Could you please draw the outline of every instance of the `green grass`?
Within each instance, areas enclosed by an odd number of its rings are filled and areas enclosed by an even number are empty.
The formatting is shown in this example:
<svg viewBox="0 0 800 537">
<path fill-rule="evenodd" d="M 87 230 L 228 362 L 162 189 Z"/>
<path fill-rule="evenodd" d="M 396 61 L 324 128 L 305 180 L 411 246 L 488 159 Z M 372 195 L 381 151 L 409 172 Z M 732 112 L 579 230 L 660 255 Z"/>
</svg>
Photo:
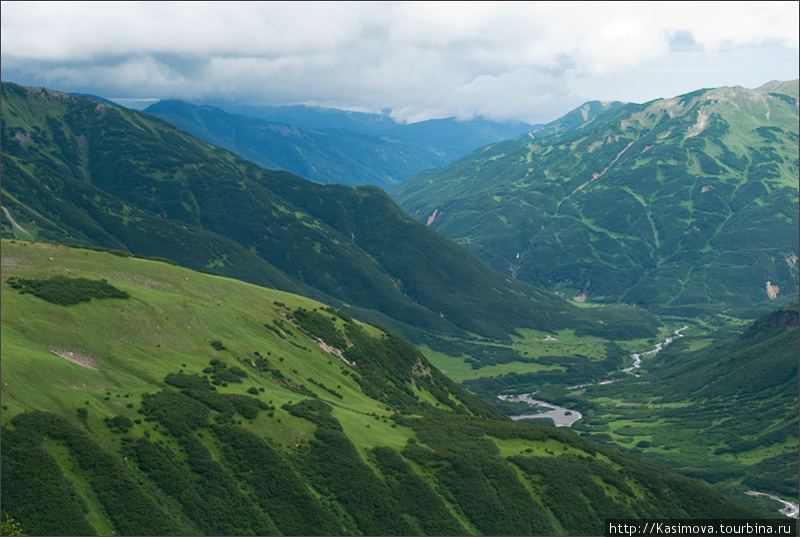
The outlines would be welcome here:
<svg viewBox="0 0 800 537">
<path fill-rule="evenodd" d="M 159 388 L 167 374 L 183 369 L 187 373 L 200 373 L 212 358 L 245 368 L 250 375 L 242 384 L 230 383 L 225 392 L 245 394 L 248 387 L 265 388 L 258 398 L 281 404 L 303 398 L 258 375 L 248 364 L 256 350 L 293 382 L 304 385 L 324 398 L 333 399 L 328 393 L 307 381 L 311 377 L 344 394 L 340 403 L 367 412 L 380 412 L 381 404 L 365 396 L 352 378 L 341 374 L 347 366 L 296 329 L 294 338 L 280 340 L 262 326 L 282 317 L 274 301 L 285 303 L 288 309 L 318 307 L 315 301 L 156 262 L 57 246 L 3 241 L 4 280 L 15 274 L 41 278 L 58 273 L 106 278 L 111 284 L 132 294 L 130 300 L 99 300 L 67 307 L 55 305 L 30 295 L 21 295 L 3 283 L 3 378 L 4 425 L 22 410 L 38 409 L 68 415 L 88 399 L 90 415 L 110 416 L 121 413 L 135 419 L 135 409 L 126 409 L 125 404 Z M 88 369 L 55 355 L 49 348 L 89 356 L 100 369 Z M 216 352 L 209 342 L 220 339 L 227 350 Z M 46 260 L 35 267 L 21 260 L 34 261 L 37 257 Z M 291 420 L 285 412 L 277 409 L 276 416 Z M 380 332 L 375 328 L 366 327 L 371 336 Z M 277 434 L 288 442 L 291 435 Z M 59 319 L 58 326 L 52 325 L 52 319 Z M 290 344 L 291 340 L 306 349 Z"/>
<path fill-rule="evenodd" d="M 573 329 L 559 330 L 554 334 L 527 328 L 519 328 L 511 343 L 504 343 L 496 341 L 490 343 L 470 342 L 476 345 L 487 344 L 509 348 L 517 352 L 520 357 L 527 359 L 534 359 L 545 356 L 566 356 L 581 355 L 593 360 L 604 359 L 606 355 L 605 340 L 592 336 L 578 336 Z M 466 361 L 470 356 L 463 354 L 459 356 L 453 356 L 433 350 L 426 345 L 420 345 L 420 349 L 429 360 L 451 378 L 457 382 L 512 373 L 532 373 L 551 370 L 565 371 L 563 366 L 524 361 L 517 361 L 485 366 L 475 369 Z M 647 340 L 632 340 L 624 343 L 634 347 L 644 345 Z"/>
<path fill-rule="evenodd" d="M 470 364 L 464 361 L 468 357 L 464 355 L 456 357 L 432 350 L 425 345 L 418 347 L 428 360 L 450 378 L 459 383 L 465 380 L 492 376 L 514 372 L 535 372 L 549 370 L 564 370 L 559 366 L 552 366 L 533 363 L 515 362 L 485 366 L 478 369 L 472 368 Z"/>
<path fill-rule="evenodd" d="M 98 535 L 113 535 L 113 526 L 105 514 L 103 508 L 90 484 L 87 476 L 77 466 L 67 447 L 52 440 L 47 440 L 44 444 L 46 451 L 56 460 L 64 473 L 76 486 L 80 494 L 86 501 L 89 511 L 86 516 L 89 523 L 98 530 Z"/>
<path fill-rule="evenodd" d="M 494 443 L 498 446 L 503 457 L 508 457 L 516 455 L 544 457 L 557 456 L 563 454 L 575 454 L 583 456 L 590 456 L 587 452 L 554 439 L 548 439 L 544 441 L 537 441 L 519 438 L 511 439 L 503 439 L 490 437 Z"/>
<path fill-rule="evenodd" d="M 366 461 L 365 450 L 380 446 L 387 446 L 399 451 L 406 445 L 408 439 L 415 436 L 414 431 L 409 428 L 397 425 L 392 420 L 384 420 L 389 416 L 387 412 L 377 413 L 382 418 L 378 419 L 361 412 L 338 407 L 334 407 L 333 415 L 341 424 L 348 437 L 358 449 L 361 456 Z"/>
<path fill-rule="evenodd" d="M 522 338 L 514 337 L 514 348 L 521 352 L 524 356 L 537 357 L 547 355 L 583 355 L 593 359 L 601 359 L 605 357 L 605 341 L 599 338 L 590 336 L 578 336 L 573 329 L 560 330 L 553 334 L 526 328 L 519 328 L 518 333 L 522 334 Z"/>
</svg>

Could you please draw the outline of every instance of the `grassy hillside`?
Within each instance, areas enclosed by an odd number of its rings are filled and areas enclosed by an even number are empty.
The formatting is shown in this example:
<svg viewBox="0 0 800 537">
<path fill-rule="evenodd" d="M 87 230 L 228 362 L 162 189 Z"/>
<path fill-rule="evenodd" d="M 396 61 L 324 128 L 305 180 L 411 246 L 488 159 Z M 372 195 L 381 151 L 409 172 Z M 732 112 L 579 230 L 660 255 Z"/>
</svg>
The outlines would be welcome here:
<svg viewBox="0 0 800 537">
<path fill-rule="evenodd" d="M 501 272 L 580 301 L 611 302 L 642 305 L 662 313 L 690 316 L 711 316 L 723 310 L 752 318 L 771 307 L 796 300 L 798 285 L 798 125 L 797 80 L 750 90 L 738 87 L 705 90 L 639 105 L 589 103 L 550 125 L 510 141 L 488 146 L 442 169 L 423 173 L 393 190 L 393 196 L 407 212 L 464 245 Z"/>
<path fill-rule="evenodd" d="M 655 332 L 656 319 L 628 308 L 609 312 L 614 322 L 600 323 L 605 313 L 581 311 L 554 297 L 498 274 L 462 248 L 405 215 L 389 197 L 375 187 L 350 188 L 336 185 L 317 185 L 290 174 L 265 170 L 228 152 L 209 145 L 152 116 L 56 92 L 3 83 L 3 185 L 4 231 L 20 237 L 62 242 L 79 242 L 173 259 L 180 264 L 311 296 L 347 309 L 355 316 L 389 325 L 421 340 L 423 331 L 462 337 L 472 334 L 504 339 L 519 326 L 551 331 L 572 326 L 582 332 L 612 339 L 647 336 Z"/>
<path fill-rule="evenodd" d="M 763 515 L 729 501 L 705 486 L 629 455 L 599 448 L 571 432 L 514 424 L 446 378 L 405 340 L 308 299 L 154 261 L 59 245 L 2 240 L 2 444 L 3 506 L 29 534 L 127 534 L 150 535 L 183 534 L 454 534 L 599 534 L 607 517 L 747 517 Z"/>
</svg>

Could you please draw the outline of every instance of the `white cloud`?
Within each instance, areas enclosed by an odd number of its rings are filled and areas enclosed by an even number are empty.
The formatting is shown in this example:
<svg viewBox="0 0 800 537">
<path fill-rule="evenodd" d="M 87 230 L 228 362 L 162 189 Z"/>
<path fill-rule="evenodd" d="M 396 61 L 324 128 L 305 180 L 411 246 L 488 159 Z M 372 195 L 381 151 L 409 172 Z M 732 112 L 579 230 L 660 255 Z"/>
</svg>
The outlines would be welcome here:
<svg viewBox="0 0 800 537">
<path fill-rule="evenodd" d="M 710 85 L 758 85 L 772 79 L 798 78 L 798 2 L 705 3 L 701 2 L 321 2 L 101 2 L 3 2 L 1 42 L 3 79 L 25 84 L 54 85 L 57 89 L 133 97 L 175 97 L 196 100 L 225 98 L 260 103 L 314 102 L 323 105 L 365 109 L 392 109 L 395 117 L 412 121 L 431 117 L 483 115 L 540 122 L 555 118 L 582 101 L 596 98 L 646 101 L 667 87 L 684 92 Z M 686 51 L 674 46 L 677 38 L 692 45 Z"/>
</svg>

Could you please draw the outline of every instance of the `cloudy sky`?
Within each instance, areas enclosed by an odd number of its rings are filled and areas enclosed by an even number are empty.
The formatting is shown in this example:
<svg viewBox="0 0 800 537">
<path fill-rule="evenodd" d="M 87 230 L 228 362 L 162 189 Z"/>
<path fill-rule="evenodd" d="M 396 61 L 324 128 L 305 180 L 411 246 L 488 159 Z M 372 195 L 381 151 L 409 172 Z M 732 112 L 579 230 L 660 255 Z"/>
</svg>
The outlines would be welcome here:
<svg viewBox="0 0 800 537">
<path fill-rule="evenodd" d="M 642 102 L 724 84 L 755 88 L 769 81 L 798 79 L 799 2 L 486 2 L 241 2 L 2 2 L 1 52 L 2 80 L 74 92 L 91 93 L 116 100 L 178 98 L 198 103 L 307 104 L 365 111 L 388 111 L 396 120 L 412 122 L 432 118 L 481 115 L 494 119 L 517 119 L 534 123 L 549 122 L 588 100 L 617 100 Z"/>
</svg>

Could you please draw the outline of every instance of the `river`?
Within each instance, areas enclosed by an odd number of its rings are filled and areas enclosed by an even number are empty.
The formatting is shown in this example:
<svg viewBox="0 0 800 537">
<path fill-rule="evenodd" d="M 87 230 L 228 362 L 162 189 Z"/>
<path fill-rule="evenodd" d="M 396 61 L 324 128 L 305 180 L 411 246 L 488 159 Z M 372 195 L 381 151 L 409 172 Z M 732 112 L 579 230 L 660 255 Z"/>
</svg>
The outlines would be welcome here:
<svg viewBox="0 0 800 537">
<path fill-rule="evenodd" d="M 641 365 L 641 357 L 646 355 L 655 354 L 661 351 L 663 347 L 671 343 L 674 339 L 682 337 L 684 336 L 680 333 L 684 330 L 688 329 L 688 325 L 684 325 L 683 327 L 674 331 L 675 336 L 666 338 L 664 342 L 657 343 L 654 349 L 640 354 L 632 354 L 631 356 L 634 360 L 634 364 L 628 368 L 622 369 L 623 372 L 639 377 L 639 375 L 633 372 L 635 369 L 639 369 Z"/>
<path fill-rule="evenodd" d="M 539 406 L 551 408 L 547 411 L 533 414 L 525 414 L 510 416 L 511 420 L 518 420 L 536 418 L 552 418 L 556 427 L 569 427 L 582 418 L 581 413 L 576 410 L 572 410 L 554 405 L 544 401 L 532 399 L 533 393 L 514 395 L 498 395 L 499 399 L 510 402 L 525 402 L 532 406 Z M 630 355 L 634 360 L 633 366 L 620 370 L 624 372 L 640 378 L 634 371 L 641 367 L 641 357 L 659 352 L 676 338 L 683 337 L 681 332 L 689 328 L 687 324 L 681 328 L 674 331 L 674 337 L 668 337 L 662 342 L 657 343 L 652 350 Z M 568 391 L 596 384 L 603 385 L 615 382 L 615 380 L 608 379 L 600 382 L 567 387 Z"/>
<path fill-rule="evenodd" d="M 788 517 L 797 519 L 800 512 L 800 506 L 796 503 L 784 500 L 776 496 L 770 494 L 759 492 L 749 491 L 744 494 L 755 496 L 763 495 L 782 503 L 786 506 L 778 511 Z"/>
<path fill-rule="evenodd" d="M 510 416 L 512 420 L 516 420 L 536 418 L 552 418 L 556 427 L 569 427 L 577 421 L 582 418 L 581 413 L 575 410 L 571 410 L 548 403 L 544 401 L 532 399 L 530 396 L 535 394 L 535 392 L 529 394 L 511 395 L 499 395 L 498 398 L 505 401 L 514 402 L 524 402 L 532 406 L 543 406 L 551 409 L 551 410 L 534 414 L 525 414 Z"/>
<path fill-rule="evenodd" d="M 621 371 L 639 378 L 641 376 L 633 372 L 641 367 L 642 360 L 642 356 L 659 353 L 664 347 L 672 342 L 677 338 L 684 337 L 681 332 L 688 329 L 688 325 L 684 325 L 683 327 L 674 331 L 674 337 L 668 337 L 662 342 L 657 343 L 652 350 L 641 353 L 636 353 L 631 355 L 634 361 L 632 366 L 621 370 Z M 573 390 L 597 384 L 602 385 L 609 384 L 617 381 L 615 380 L 610 379 L 597 383 L 591 383 L 567 387 L 566 390 Z"/>
<path fill-rule="evenodd" d="M 499 399 L 510 402 L 524 402 L 532 406 L 538 406 L 550 408 L 551 410 L 534 414 L 525 414 L 510 416 L 513 421 L 534 418 L 552 418 L 556 427 L 569 427 L 582 418 L 580 412 L 551 404 L 544 401 L 534 399 L 530 397 L 537 392 L 527 394 L 513 395 L 498 395 Z M 664 342 L 657 343 L 653 349 L 647 352 L 632 354 L 634 361 L 633 366 L 620 370 L 626 373 L 639 377 L 634 371 L 640 368 L 643 356 L 657 353 L 677 338 L 684 336 L 681 332 L 689 327 L 686 325 L 674 332 L 674 337 L 667 337 Z M 745 493 L 754 496 L 762 495 L 784 504 L 784 508 L 780 509 L 779 512 L 790 518 L 800 519 L 800 504 L 784 500 L 771 494 L 753 491 L 749 491 Z M 598 383 L 586 384 L 568 387 L 568 391 L 596 384 L 602 385 L 611 383 L 616 381 L 609 379 Z"/>
</svg>

